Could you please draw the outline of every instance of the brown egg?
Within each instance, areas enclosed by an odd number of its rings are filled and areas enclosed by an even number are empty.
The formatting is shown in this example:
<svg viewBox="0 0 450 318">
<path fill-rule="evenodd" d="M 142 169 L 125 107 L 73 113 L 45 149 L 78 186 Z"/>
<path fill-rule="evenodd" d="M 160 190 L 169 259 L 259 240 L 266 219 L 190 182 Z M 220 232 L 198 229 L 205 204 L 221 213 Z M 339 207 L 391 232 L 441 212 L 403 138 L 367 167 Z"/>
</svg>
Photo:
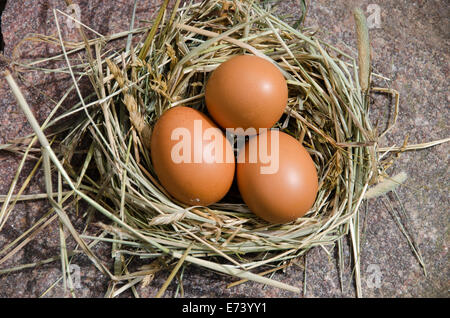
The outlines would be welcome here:
<svg viewBox="0 0 450 318">
<path fill-rule="evenodd" d="M 248 55 L 241 55 L 232 58 L 220 65 L 211 75 L 207 82 L 205 90 L 205 99 L 208 110 L 212 117 L 218 124 L 224 128 L 241 128 L 246 129 L 250 127 L 257 129 L 260 128 L 271 128 L 280 118 L 283 113 L 287 103 L 288 95 L 287 83 L 284 77 L 278 68 L 268 61 L 260 57 Z"/>
<path fill-rule="evenodd" d="M 272 223 L 284 223 L 295 220 L 305 214 L 314 204 L 318 189 L 318 176 L 313 160 L 305 148 L 296 139 L 285 133 L 274 130 L 269 130 L 259 135 L 251 137 L 249 141 L 240 149 L 237 162 L 237 181 L 239 190 L 244 201 L 253 213 L 265 220 Z"/>
<path fill-rule="evenodd" d="M 196 205 L 206 206 L 222 199 L 228 191 L 233 181 L 235 170 L 235 160 L 232 147 L 221 130 L 204 114 L 194 109 L 182 106 L 178 106 L 168 110 L 160 117 L 153 130 L 151 140 L 151 157 L 154 170 L 161 184 L 169 194 L 181 202 L 191 206 Z"/>
</svg>

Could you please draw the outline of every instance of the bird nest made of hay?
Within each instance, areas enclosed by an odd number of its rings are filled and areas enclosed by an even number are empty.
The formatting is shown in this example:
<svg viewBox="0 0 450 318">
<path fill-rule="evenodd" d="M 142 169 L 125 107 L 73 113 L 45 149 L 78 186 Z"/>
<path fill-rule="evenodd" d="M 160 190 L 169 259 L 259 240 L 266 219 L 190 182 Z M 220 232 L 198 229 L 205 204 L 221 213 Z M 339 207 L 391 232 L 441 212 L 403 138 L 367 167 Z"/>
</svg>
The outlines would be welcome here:
<svg viewBox="0 0 450 318">
<path fill-rule="evenodd" d="M 88 39 L 80 28 L 85 42 L 76 48 L 66 48 L 57 22 L 59 38 L 52 39 L 64 50 L 60 56 L 68 65 L 60 70 L 71 74 L 80 102 L 57 116 L 56 108 L 41 128 L 33 119 L 31 113 L 27 115 L 42 146 L 48 197 L 57 214 L 86 254 L 102 272 L 110 276 L 115 283 L 134 277 L 146 278 L 148 271 L 124 274 L 128 257 L 157 258 L 170 256 L 175 267 L 172 274 L 185 262 L 215 271 L 297 292 L 297 288 L 257 274 L 263 268 L 280 269 L 315 246 L 334 245 L 347 235 L 351 237 L 357 282 L 359 273 L 359 225 L 358 210 L 370 185 L 376 182 L 383 165 L 377 155 L 378 133 L 369 120 L 370 63 L 367 30 L 362 13 L 355 10 L 359 54 L 356 59 L 317 38 L 311 30 L 286 23 L 257 1 L 207 1 L 181 5 L 179 0 L 170 11 L 166 0 L 151 27 L 138 29 L 111 36 Z M 219 202 L 208 206 L 186 206 L 171 198 L 159 183 L 153 169 L 148 149 L 152 128 L 160 116 L 171 107 L 182 105 L 205 112 L 204 91 L 209 74 L 222 63 L 241 53 L 260 56 L 277 66 L 285 76 L 288 86 L 288 102 L 283 116 L 275 126 L 300 141 L 312 156 L 318 172 L 319 189 L 315 203 L 306 215 L 286 224 L 270 224 L 253 214 L 233 190 Z M 94 221 L 102 230 L 102 234 L 89 240 L 111 242 L 115 261 L 114 271 L 107 268 L 92 251 L 92 246 L 86 243 L 87 237 L 76 231 L 67 216 L 65 206 L 81 198 L 90 205 L 85 214 L 86 226 L 95 219 L 92 212 L 101 213 L 109 221 Z M 135 44 L 130 40 L 125 48 L 104 51 L 105 44 L 121 37 L 137 38 L 140 34 L 143 40 Z M 86 76 L 92 84 L 93 94 L 84 97 L 78 88 L 80 80 Z M 79 64 L 70 55 L 82 49 L 86 51 L 86 60 Z M 52 177 L 57 173 L 61 177 L 58 188 L 52 185 Z M 64 186 L 71 190 L 62 193 Z"/>
</svg>

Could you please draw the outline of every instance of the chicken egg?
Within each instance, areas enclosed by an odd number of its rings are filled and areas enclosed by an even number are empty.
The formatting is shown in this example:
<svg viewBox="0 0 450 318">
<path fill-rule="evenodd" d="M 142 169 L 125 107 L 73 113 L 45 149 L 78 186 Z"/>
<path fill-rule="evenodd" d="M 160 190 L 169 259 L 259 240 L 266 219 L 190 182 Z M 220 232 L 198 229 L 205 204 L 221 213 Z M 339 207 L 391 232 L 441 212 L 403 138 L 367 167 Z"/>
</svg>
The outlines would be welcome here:
<svg viewBox="0 0 450 318">
<path fill-rule="evenodd" d="M 212 72 L 207 82 L 205 90 L 205 100 L 208 111 L 213 119 L 223 128 L 243 129 L 252 128 L 271 128 L 280 118 L 286 106 L 288 97 L 288 89 L 286 80 L 280 70 L 270 62 L 260 57 L 249 55 L 239 55 L 229 59 Z"/>
<path fill-rule="evenodd" d="M 237 183 L 242 198 L 252 212 L 268 222 L 275 223 L 284 223 L 295 220 L 310 210 L 316 199 L 318 188 L 318 177 L 315 165 L 307 150 L 293 137 L 277 130 L 269 130 L 256 136 L 251 137 L 239 151 L 237 162 Z"/>
<path fill-rule="evenodd" d="M 161 184 L 168 193 L 181 202 L 191 206 L 196 205 L 206 206 L 216 202 L 223 198 L 228 191 L 232 184 L 235 173 L 235 159 L 232 146 L 223 133 L 214 123 L 211 119 L 201 112 L 191 108 L 182 106 L 178 106 L 165 111 L 155 125 L 152 133 L 150 150 L 153 168 Z"/>
</svg>

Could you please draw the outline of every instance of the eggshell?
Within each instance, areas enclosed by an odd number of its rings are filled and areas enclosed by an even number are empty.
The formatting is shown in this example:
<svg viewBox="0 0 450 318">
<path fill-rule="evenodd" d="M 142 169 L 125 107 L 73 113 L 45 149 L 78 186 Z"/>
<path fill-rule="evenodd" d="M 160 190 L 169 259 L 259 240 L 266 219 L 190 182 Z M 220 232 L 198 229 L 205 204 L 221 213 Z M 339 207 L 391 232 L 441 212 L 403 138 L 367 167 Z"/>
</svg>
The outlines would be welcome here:
<svg viewBox="0 0 450 318">
<path fill-rule="evenodd" d="M 250 127 L 255 128 L 271 128 L 279 119 L 283 113 L 287 103 L 288 95 L 287 83 L 281 71 L 274 65 L 270 62 L 260 57 L 249 55 L 240 55 L 230 59 L 223 63 L 216 69 L 212 73 L 209 78 L 205 90 L 205 101 L 209 112 L 213 119 L 223 128 L 241 128 L 246 129 Z"/>
<path fill-rule="evenodd" d="M 237 162 L 237 181 L 239 190 L 244 201 L 252 212 L 268 222 L 275 223 L 284 223 L 295 220 L 305 214 L 314 204 L 318 189 L 318 178 L 316 168 L 312 159 L 307 150 L 293 137 L 277 130 L 269 130 L 259 135 L 252 137 L 239 152 Z M 267 157 L 261 156 L 261 145 L 266 145 L 268 150 Z M 248 152 L 257 148 L 259 153 L 256 159 L 252 160 L 252 156 Z M 278 159 L 278 165 L 274 162 Z M 278 147 L 276 140 L 278 136 Z"/>
<path fill-rule="evenodd" d="M 223 198 L 231 186 L 235 172 L 235 160 L 232 147 L 221 130 L 215 125 L 213 121 L 204 114 L 189 107 L 179 106 L 167 110 L 159 119 L 153 129 L 151 140 L 151 157 L 154 170 L 161 184 L 169 194 L 181 202 L 191 206 L 196 205 L 206 206 L 216 202 Z"/>
</svg>

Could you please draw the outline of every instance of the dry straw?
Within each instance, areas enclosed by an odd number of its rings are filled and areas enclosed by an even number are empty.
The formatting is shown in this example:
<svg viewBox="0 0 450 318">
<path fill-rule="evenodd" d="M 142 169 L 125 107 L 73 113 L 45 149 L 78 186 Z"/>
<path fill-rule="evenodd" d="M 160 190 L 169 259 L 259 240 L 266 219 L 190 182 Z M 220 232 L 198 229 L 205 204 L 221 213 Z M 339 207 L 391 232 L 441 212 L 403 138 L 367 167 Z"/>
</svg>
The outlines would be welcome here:
<svg viewBox="0 0 450 318">
<path fill-rule="evenodd" d="M 320 246 L 328 252 L 337 245 L 341 280 L 344 267 L 343 245 L 345 237 L 350 238 L 357 296 L 362 296 L 359 260 L 361 231 L 359 211 L 369 187 L 388 176 L 385 172 L 390 153 L 409 150 L 405 147 L 378 148 L 379 133 L 369 121 L 370 103 L 368 94 L 373 91 L 396 96 L 394 124 L 398 113 L 398 94 L 390 88 L 371 88 L 370 55 L 368 32 L 363 13 L 355 9 L 359 58 L 355 59 L 321 40 L 303 26 L 293 27 L 276 16 L 266 5 L 256 1 L 207 1 L 181 5 L 178 0 L 170 11 L 166 0 L 150 28 L 133 29 L 116 34 L 88 39 L 81 25 L 82 43 L 66 43 L 61 35 L 60 21 L 64 13 L 54 10 L 58 38 L 38 36 L 32 38 L 61 46 L 62 53 L 48 58 L 29 62 L 16 62 L 11 65 L 23 71 L 62 72 L 70 74 L 73 82 L 42 126 L 37 123 L 11 74 L 5 76 L 35 133 L 3 145 L 0 149 L 22 154 L 23 158 L 8 194 L 1 197 L 0 228 L 4 225 L 17 201 L 47 198 L 53 207 L 36 224 L 0 251 L 0 264 L 7 260 L 56 219 L 60 220 L 61 255 L 37 263 L 25 264 L 0 271 L 4 274 L 61 259 L 64 284 L 76 295 L 69 268 L 72 255 L 84 253 L 112 282 L 105 296 L 115 297 L 129 289 L 138 297 L 136 284 L 149 285 L 155 273 L 168 266 L 173 268 L 169 277 L 156 296 L 162 296 L 173 278 L 182 276 L 184 265 L 191 264 L 240 278 L 236 284 L 250 280 L 299 293 L 300 289 L 265 276 L 293 263 L 313 247 Z M 285 75 L 289 88 L 289 100 L 283 117 L 277 125 L 303 143 L 312 155 L 319 173 L 320 190 L 313 208 L 302 218 L 287 224 L 268 224 L 252 214 L 242 202 L 232 195 L 209 207 L 189 207 L 173 200 L 158 183 L 149 158 L 148 146 L 152 127 L 164 111 L 179 104 L 204 110 L 204 89 L 208 74 L 223 62 L 238 54 L 256 54 L 275 64 Z M 25 189 L 43 162 L 47 194 L 23 195 Z M 68 216 L 80 199 L 90 205 L 84 214 L 85 228 L 80 232 L 75 229 Z M 114 266 L 111 270 L 92 251 L 97 242 L 111 242 Z M 420 253 L 406 226 L 404 210 L 391 209 L 395 217 L 422 265 Z M 18 176 L 26 159 L 38 159 L 34 169 L 16 195 Z M 94 223 L 102 230 L 96 237 L 88 234 L 97 213 L 104 215 L 110 222 Z M 105 44 L 128 36 L 127 48 L 107 50 Z M 128 263 L 135 258 L 147 259 L 149 264 L 131 273 Z M 60 107 L 73 91 L 81 101 L 64 111 Z M 76 250 L 66 250 L 64 228 L 68 230 L 77 243 Z M 92 93 L 83 95 L 79 87 L 80 81 L 87 76 L 92 84 Z M 379 196 L 396 189 L 391 182 L 368 194 Z M 65 61 L 66 67 L 51 70 L 39 65 L 54 61 Z M 76 53 L 86 51 L 86 60 L 80 61 Z M 140 35 L 143 40 L 132 46 L 131 39 Z M 445 141 L 410 148 L 421 149 Z M 178 278 L 177 293 L 184 294 Z M 34 146 L 39 139 L 41 150 Z"/>
</svg>

